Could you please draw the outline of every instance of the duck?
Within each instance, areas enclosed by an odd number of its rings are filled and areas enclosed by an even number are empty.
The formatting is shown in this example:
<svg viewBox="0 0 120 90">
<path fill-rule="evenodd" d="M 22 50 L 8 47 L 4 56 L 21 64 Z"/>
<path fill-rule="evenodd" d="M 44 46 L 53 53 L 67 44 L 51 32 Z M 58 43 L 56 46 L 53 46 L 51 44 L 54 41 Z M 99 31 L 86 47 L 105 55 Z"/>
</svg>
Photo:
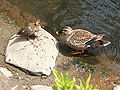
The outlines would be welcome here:
<svg viewBox="0 0 120 90">
<path fill-rule="evenodd" d="M 56 34 L 61 34 L 61 35 L 63 42 L 73 49 L 74 51 L 73 50 L 71 54 L 73 55 L 77 54 L 81 54 L 84 53 L 85 50 L 93 49 L 95 48 L 109 45 L 111 42 L 106 40 L 103 40 L 102 37 L 106 35 L 104 34 L 100 34 L 96 35 L 86 30 L 81 29 L 77 29 L 73 30 L 71 27 L 67 26 L 65 26 L 61 31 L 57 31 Z"/>
<path fill-rule="evenodd" d="M 39 31 L 41 27 L 42 23 L 42 21 L 38 19 L 36 22 L 32 23 L 30 23 L 22 27 L 17 34 L 17 36 L 22 36 L 27 37 L 28 41 L 30 38 L 30 37 L 34 37 L 32 36 L 36 37 L 35 33 Z"/>
</svg>

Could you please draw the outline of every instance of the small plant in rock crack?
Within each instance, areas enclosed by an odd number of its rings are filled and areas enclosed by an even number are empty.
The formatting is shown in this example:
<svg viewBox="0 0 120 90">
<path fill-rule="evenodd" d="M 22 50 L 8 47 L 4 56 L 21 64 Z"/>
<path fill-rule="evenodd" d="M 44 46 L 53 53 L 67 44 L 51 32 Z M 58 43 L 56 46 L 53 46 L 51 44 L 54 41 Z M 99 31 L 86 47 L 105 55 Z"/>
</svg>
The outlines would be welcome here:
<svg viewBox="0 0 120 90">
<path fill-rule="evenodd" d="M 55 78 L 55 83 L 57 86 L 54 85 L 52 86 L 53 90 L 73 90 L 74 82 L 75 82 L 75 78 L 74 77 L 70 80 L 67 79 L 68 73 L 66 73 L 63 77 L 63 74 L 61 72 L 59 76 L 58 72 L 54 69 L 53 72 L 54 75 L 56 79 Z"/>
<path fill-rule="evenodd" d="M 75 85 L 76 90 L 99 90 L 95 88 L 97 88 L 97 84 L 93 89 L 93 84 L 91 84 L 89 85 L 91 77 L 91 74 L 89 74 L 89 76 L 86 82 L 85 86 L 83 85 L 81 80 L 79 79 L 78 78 L 80 85 L 81 86 Z"/>
</svg>

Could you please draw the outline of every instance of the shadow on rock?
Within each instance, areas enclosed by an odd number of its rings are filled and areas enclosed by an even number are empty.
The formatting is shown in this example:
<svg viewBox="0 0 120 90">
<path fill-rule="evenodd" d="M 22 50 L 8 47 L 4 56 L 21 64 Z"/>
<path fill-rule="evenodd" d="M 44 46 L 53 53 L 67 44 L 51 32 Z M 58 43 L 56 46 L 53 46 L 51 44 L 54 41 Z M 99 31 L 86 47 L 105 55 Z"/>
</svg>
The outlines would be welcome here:
<svg viewBox="0 0 120 90">
<path fill-rule="evenodd" d="M 39 36 L 35 36 L 34 34 L 28 37 L 26 36 L 20 36 L 16 37 L 18 36 L 13 36 L 12 40 L 13 39 L 16 39 L 9 45 L 11 45 L 18 42 L 29 41 L 29 39 L 33 40 Z"/>
<path fill-rule="evenodd" d="M 27 41 L 27 39 L 23 37 L 20 37 L 16 38 L 16 36 L 14 40 L 10 45 L 10 46 L 15 43 L 20 42 Z"/>
</svg>

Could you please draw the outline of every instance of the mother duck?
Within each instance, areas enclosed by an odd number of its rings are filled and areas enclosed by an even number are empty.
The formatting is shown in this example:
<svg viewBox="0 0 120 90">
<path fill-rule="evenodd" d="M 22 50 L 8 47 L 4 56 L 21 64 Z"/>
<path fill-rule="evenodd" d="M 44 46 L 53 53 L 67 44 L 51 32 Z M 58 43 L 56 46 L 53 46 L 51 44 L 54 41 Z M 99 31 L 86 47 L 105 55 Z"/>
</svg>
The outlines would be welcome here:
<svg viewBox="0 0 120 90">
<path fill-rule="evenodd" d="M 73 30 L 71 27 L 67 26 L 65 26 L 62 31 L 58 32 L 55 33 L 60 34 L 62 34 L 62 39 L 64 42 L 66 44 L 70 47 L 74 49 L 75 51 L 70 54 L 74 54 L 72 55 L 77 54 L 85 53 L 84 52 L 84 50 L 87 50 L 91 48 L 95 48 L 103 46 L 106 46 L 110 44 L 111 42 L 104 40 L 101 38 L 106 34 L 101 34 L 97 35 L 93 34 L 90 32 L 86 30 L 78 29 Z"/>
</svg>

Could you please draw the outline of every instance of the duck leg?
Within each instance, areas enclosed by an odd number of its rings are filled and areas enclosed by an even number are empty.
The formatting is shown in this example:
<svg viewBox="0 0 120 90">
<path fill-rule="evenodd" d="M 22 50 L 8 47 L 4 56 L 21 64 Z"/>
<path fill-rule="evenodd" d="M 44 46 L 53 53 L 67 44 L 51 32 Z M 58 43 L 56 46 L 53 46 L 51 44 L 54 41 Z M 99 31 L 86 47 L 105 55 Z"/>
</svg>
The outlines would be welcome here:
<svg viewBox="0 0 120 90">
<path fill-rule="evenodd" d="M 27 40 L 32 44 L 34 44 L 33 41 L 31 41 L 29 36 L 28 35 Z"/>
<path fill-rule="evenodd" d="M 84 53 L 84 50 L 80 51 L 72 51 L 71 55 L 72 54 L 73 55 L 80 54 Z"/>
<path fill-rule="evenodd" d="M 27 40 L 33 45 L 35 46 L 34 47 L 38 48 L 38 46 L 34 44 L 34 39 L 38 36 L 31 37 L 29 36 L 28 35 Z M 32 41 L 31 42 L 31 40 L 32 40 Z"/>
<path fill-rule="evenodd" d="M 30 40 L 34 40 L 37 36 L 34 35 L 36 34 L 33 34 L 31 35 L 26 36 L 28 41 L 32 43 L 33 45 L 34 42 Z"/>
</svg>

